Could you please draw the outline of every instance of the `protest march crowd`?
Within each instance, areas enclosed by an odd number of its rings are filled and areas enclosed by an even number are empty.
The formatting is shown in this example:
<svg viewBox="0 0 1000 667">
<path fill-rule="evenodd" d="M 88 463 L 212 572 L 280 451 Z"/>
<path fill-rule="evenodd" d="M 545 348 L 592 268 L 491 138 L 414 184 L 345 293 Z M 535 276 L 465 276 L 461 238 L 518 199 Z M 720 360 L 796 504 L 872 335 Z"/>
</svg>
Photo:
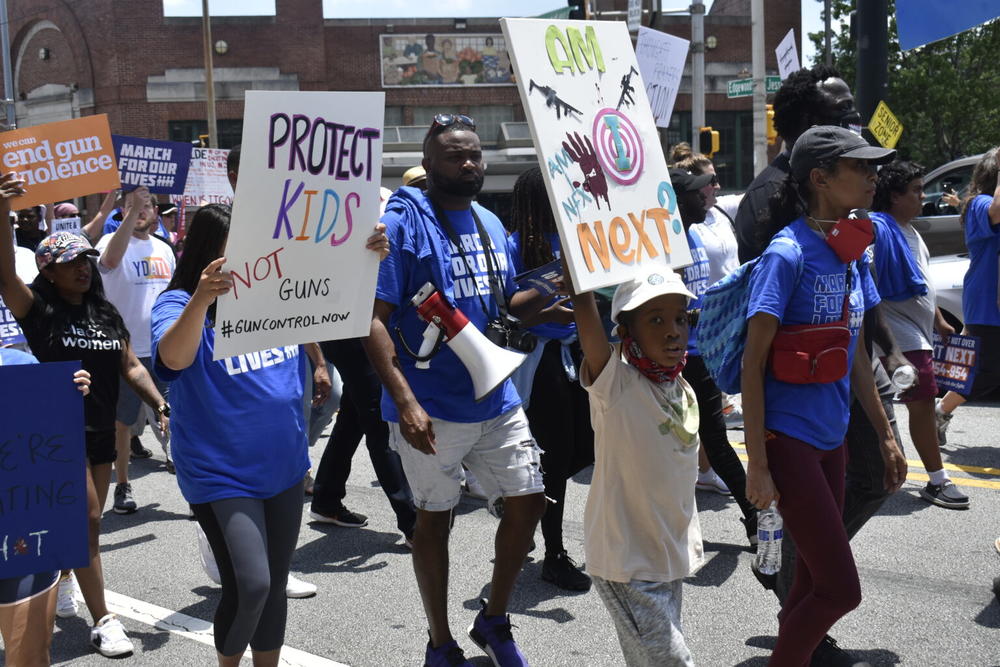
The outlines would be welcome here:
<svg viewBox="0 0 1000 667">
<path fill-rule="evenodd" d="M 0 176 L 0 271 L 0 296 L 24 333 L 24 342 L 0 350 L 0 365 L 79 360 L 84 369 L 66 380 L 84 393 L 89 563 L 72 571 L 46 571 L 0 580 L 0 626 L 8 665 L 48 665 L 54 616 L 76 616 L 78 590 L 92 619 L 91 644 L 106 657 L 127 655 L 134 649 L 121 623 L 107 608 L 100 550 L 101 519 L 114 472 L 113 511 L 127 514 L 139 509 L 128 480 L 128 459 L 153 455 L 136 437 L 150 424 L 200 529 L 202 564 L 223 589 L 213 621 L 219 665 L 237 665 L 249 645 L 255 666 L 278 665 L 290 598 L 310 596 L 317 588 L 288 574 L 307 493 L 312 521 L 362 528 L 368 519 L 344 506 L 351 460 L 362 438 L 407 547 L 429 627 L 424 666 L 469 666 L 448 619 L 449 533 L 462 493 L 478 494 L 498 520 L 490 591 L 470 625 L 467 637 L 499 667 L 528 666 L 531 652 L 515 640 L 507 605 L 540 522 L 544 549 L 542 577 L 562 590 L 598 591 L 630 666 L 694 665 L 681 620 L 682 582 L 705 562 L 695 489 L 733 496 L 759 580 L 780 602 L 771 666 L 860 665 L 826 633 L 863 598 L 850 540 L 907 479 L 893 399 L 906 406 L 910 436 L 930 479 L 919 495 L 938 508 L 967 509 L 970 501 L 949 478 L 939 451 L 958 406 L 1000 387 L 1000 313 L 997 290 L 1000 243 L 1000 148 L 985 152 L 960 203 L 971 264 L 965 279 L 964 328 L 983 342 L 974 383 L 968 393 L 938 393 L 932 357 L 934 335 L 956 334 L 936 307 L 927 248 L 911 221 L 921 213 L 923 169 L 847 129 L 861 124 L 849 88 L 836 71 L 820 65 L 788 75 L 774 98 L 774 123 L 785 147 L 741 195 L 721 196 L 712 160 L 684 144 L 671 148 L 669 174 L 693 263 L 681 269 L 644 264 L 637 276 L 613 288 L 577 292 L 569 275 L 542 170 L 530 169 L 516 180 L 511 218 L 504 221 L 476 202 L 486 169 L 474 118 L 440 112 L 425 134 L 422 165 L 405 173 L 400 189 L 383 195 L 381 221 L 361 226 L 380 262 L 368 336 L 287 346 L 215 361 L 217 299 L 234 289 L 225 265 L 227 240 L 241 231 L 228 206 L 208 203 L 189 215 L 181 238 L 174 207 L 142 186 L 106 195 L 100 209 L 74 231 L 55 231 L 59 219 L 81 215 L 70 201 L 26 208 L 17 203 L 32 187 L 16 169 Z M 584 552 L 570 555 L 563 541 L 567 480 L 594 466 L 584 516 Z M 307 450 L 333 417 L 338 392 L 340 409 L 314 477 Z M 525 356 L 517 369 L 486 381 L 500 347 Z M 741 417 L 749 463 L 744 468 L 726 433 Z M 234 188 L 240 171 L 240 147 L 230 151 L 227 169 Z M 777 550 L 775 520 L 785 527 Z"/>
</svg>

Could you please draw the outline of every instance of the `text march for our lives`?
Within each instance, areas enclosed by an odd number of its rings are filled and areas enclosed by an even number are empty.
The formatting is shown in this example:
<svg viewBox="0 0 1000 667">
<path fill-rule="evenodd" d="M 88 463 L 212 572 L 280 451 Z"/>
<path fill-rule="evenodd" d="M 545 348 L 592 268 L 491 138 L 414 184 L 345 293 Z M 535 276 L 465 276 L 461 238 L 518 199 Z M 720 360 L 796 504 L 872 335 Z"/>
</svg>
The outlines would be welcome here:
<svg viewBox="0 0 1000 667">
<path fill-rule="evenodd" d="M 215 326 L 215 359 L 286 345 L 363 336 L 369 331 L 378 267 L 378 255 L 364 247 L 379 218 L 379 191 L 381 178 L 384 93 L 363 92 L 254 92 L 247 92 L 240 166 L 224 269 L 232 274 L 234 286 L 229 294 L 220 298 Z"/>
<path fill-rule="evenodd" d="M 679 214 L 648 96 L 625 22 L 530 19 L 501 19 L 523 104 L 531 129 L 570 274 L 577 289 L 583 291 L 619 284 L 644 271 L 655 268 L 682 267 L 692 262 Z"/>
<path fill-rule="evenodd" d="M 184 192 L 193 148 L 191 144 L 147 139 L 118 135 L 112 135 L 122 187 L 126 190 L 131 190 L 141 186 L 147 187 L 150 192 L 157 194 L 180 194 Z"/>
<path fill-rule="evenodd" d="M 88 539 L 86 465 L 84 436 L 83 397 L 73 383 L 73 373 L 81 367 L 78 361 L 0 367 L 0 386 L 17 387 L 17 391 L 7 392 L 0 404 L 0 578 L 86 566 L 88 562 Z"/>
</svg>

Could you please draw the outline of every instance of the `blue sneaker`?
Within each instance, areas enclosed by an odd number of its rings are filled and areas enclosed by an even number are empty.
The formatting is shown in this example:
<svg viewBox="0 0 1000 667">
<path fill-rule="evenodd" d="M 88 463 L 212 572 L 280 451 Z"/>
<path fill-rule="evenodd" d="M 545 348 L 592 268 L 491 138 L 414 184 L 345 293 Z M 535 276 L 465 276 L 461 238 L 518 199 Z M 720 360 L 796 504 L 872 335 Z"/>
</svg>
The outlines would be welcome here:
<svg viewBox="0 0 1000 667">
<path fill-rule="evenodd" d="M 429 641 L 426 650 L 424 667 L 475 667 L 470 662 L 466 660 L 464 653 L 455 640 L 453 640 L 435 649 Z"/>
<path fill-rule="evenodd" d="M 512 637 L 510 620 L 509 615 L 489 616 L 485 614 L 487 604 L 485 600 L 479 600 L 482 608 L 467 632 L 470 637 L 492 660 L 495 667 L 529 667 L 529 663 Z"/>
</svg>

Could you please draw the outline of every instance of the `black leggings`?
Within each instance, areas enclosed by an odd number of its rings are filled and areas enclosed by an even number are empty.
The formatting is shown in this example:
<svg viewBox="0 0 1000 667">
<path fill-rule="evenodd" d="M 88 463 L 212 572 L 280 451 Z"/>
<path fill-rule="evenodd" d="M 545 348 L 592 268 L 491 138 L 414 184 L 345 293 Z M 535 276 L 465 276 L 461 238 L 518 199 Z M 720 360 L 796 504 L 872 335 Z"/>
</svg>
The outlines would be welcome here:
<svg viewBox="0 0 1000 667">
<path fill-rule="evenodd" d="M 529 406 L 526 412 L 532 434 L 543 452 L 541 459 L 545 495 L 556 502 L 548 503 L 540 523 L 545 544 L 545 553 L 553 555 L 564 551 L 562 527 L 567 479 L 594 462 L 594 436 L 590 420 L 588 395 L 578 382 L 568 379 L 562 363 L 561 350 L 562 344 L 555 339 L 546 344 L 534 376 Z M 574 361 L 578 362 L 581 356 L 578 344 L 571 345 Z"/>
<path fill-rule="evenodd" d="M 214 634 L 216 650 L 224 656 L 231 656 L 244 652 L 248 644 L 255 651 L 273 651 L 283 646 L 287 613 L 286 584 L 292 555 L 296 546 L 302 511 L 303 482 L 299 482 L 274 497 L 263 499 L 237 497 L 192 506 L 195 516 L 205 533 L 217 562 L 222 583 L 222 595 L 214 617 Z"/>
<path fill-rule="evenodd" d="M 706 455 L 712 467 L 729 488 L 745 517 L 751 516 L 755 510 L 753 506 L 746 498 L 746 473 L 728 438 L 723 412 L 721 392 L 710 375 L 701 356 L 688 356 L 686 365 L 683 371 L 683 377 L 692 387 L 696 395 L 700 415 L 699 436 Z"/>
</svg>

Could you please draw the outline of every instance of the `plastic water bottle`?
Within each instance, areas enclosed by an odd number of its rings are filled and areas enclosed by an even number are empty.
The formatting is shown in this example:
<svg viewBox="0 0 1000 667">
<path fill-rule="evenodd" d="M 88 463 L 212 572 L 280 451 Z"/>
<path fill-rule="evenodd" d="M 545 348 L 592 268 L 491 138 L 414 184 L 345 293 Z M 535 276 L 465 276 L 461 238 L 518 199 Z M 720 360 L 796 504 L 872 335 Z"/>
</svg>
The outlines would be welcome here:
<svg viewBox="0 0 1000 667">
<path fill-rule="evenodd" d="M 916 371 L 913 366 L 907 365 L 900 365 L 894 372 L 891 379 L 891 382 L 898 392 L 903 392 L 909 389 L 915 384 L 917 377 Z"/>
<path fill-rule="evenodd" d="M 776 507 L 776 503 L 772 502 L 769 508 L 760 512 L 758 516 L 758 541 L 756 557 L 756 567 L 761 574 L 772 575 L 777 574 L 781 567 L 781 556 L 783 533 L 783 520 Z"/>
</svg>

